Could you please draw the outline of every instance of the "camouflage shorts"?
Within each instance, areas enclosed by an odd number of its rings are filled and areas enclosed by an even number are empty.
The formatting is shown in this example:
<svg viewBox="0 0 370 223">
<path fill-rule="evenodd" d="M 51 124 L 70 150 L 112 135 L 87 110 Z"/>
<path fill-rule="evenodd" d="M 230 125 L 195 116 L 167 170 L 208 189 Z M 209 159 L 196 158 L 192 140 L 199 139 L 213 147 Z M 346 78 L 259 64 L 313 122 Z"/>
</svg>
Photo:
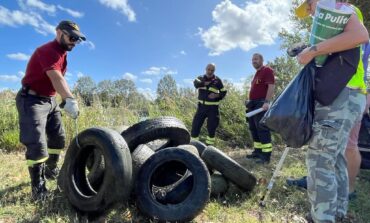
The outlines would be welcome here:
<svg viewBox="0 0 370 223">
<path fill-rule="evenodd" d="M 366 100 L 365 96 L 356 90 L 345 88 L 330 106 L 323 106 L 318 103 L 315 106 L 315 118 L 313 126 L 313 135 L 310 140 L 306 158 L 306 164 L 308 169 L 307 188 L 310 204 L 311 202 L 311 216 L 315 222 L 335 222 L 335 217 L 345 215 L 347 211 L 348 201 L 348 178 L 345 155 L 344 154 L 350 131 L 356 121 L 360 118 L 365 107 Z"/>
</svg>

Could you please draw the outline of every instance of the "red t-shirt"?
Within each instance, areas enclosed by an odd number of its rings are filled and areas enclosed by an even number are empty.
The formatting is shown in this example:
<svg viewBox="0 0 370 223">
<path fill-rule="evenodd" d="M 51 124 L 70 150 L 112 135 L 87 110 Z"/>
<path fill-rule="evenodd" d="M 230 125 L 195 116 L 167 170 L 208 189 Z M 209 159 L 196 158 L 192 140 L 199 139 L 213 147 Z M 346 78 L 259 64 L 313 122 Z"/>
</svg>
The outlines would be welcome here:
<svg viewBox="0 0 370 223">
<path fill-rule="evenodd" d="M 67 55 L 66 51 L 62 48 L 56 40 L 54 40 L 43 45 L 37 48 L 29 60 L 24 78 L 22 80 L 22 86 L 28 86 L 40 95 L 47 96 L 55 96 L 56 92 L 49 78 L 46 73 L 46 71 L 53 70 L 57 70 L 61 72 L 64 77 L 67 65 Z"/>
<path fill-rule="evenodd" d="M 266 97 L 267 92 L 268 88 L 268 84 L 274 84 L 275 82 L 274 76 L 274 72 L 271 67 L 266 66 L 262 66 L 256 73 L 253 79 L 251 84 L 251 88 L 249 94 L 249 100 L 254 100 L 263 99 L 263 101 Z"/>
</svg>

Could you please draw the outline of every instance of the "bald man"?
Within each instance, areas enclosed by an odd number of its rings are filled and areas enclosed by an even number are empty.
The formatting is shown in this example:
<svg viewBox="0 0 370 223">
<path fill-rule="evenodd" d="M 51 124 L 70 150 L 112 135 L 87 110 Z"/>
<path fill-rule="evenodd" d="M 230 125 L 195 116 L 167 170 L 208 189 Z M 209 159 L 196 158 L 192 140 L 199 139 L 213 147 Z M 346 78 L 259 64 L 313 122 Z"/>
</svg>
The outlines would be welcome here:
<svg viewBox="0 0 370 223">
<path fill-rule="evenodd" d="M 192 138 L 198 140 L 201 128 L 206 118 L 207 118 L 207 125 L 208 135 L 205 142 L 208 145 L 213 145 L 215 141 L 215 137 L 216 129 L 219 124 L 219 105 L 220 101 L 224 98 L 227 92 L 224 87 L 222 82 L 220 78 L 215 75 L 215 68 L 216 68 L 214 64 L 208 64 L 206 67 L 206 74 L 197 77 L 194 81 L 194 85 L 197 90 L 198 88 L 198 107 L 192 123 L 192 129 L 191 134 Z"/>
</svg>

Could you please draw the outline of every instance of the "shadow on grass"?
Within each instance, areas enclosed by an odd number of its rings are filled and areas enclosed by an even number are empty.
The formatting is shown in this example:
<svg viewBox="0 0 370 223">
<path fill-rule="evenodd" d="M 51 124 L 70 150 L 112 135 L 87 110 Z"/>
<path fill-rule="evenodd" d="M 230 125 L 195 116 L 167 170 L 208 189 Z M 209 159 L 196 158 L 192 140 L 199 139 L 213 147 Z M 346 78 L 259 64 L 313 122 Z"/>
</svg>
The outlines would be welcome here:
<svg viewBox="0 0 370 223">
<path fill-rule="evenodd" d="M 6 189 L 0 190 L 0 199 L 1 197 L 0 203 L 2 206 L 6 206 L 15 204 L 17 202 L 27 200 L 27 199 L 28 198 L 16 196 L 20 193 L 26 188 L 24 187 L 30 186 L 30 183 L 28 182 L 24 182 L 20 184 L 15 186 L 7 187 Z"/>
</svg>

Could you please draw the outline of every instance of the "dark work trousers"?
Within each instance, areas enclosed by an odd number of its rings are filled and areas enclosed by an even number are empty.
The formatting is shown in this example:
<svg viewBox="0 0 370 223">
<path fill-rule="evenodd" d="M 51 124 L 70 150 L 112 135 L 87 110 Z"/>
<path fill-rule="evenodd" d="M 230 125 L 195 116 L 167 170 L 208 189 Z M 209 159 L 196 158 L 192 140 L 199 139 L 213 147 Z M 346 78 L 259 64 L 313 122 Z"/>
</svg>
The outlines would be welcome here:
<svg viewBox="0 0 370 223">
<path fill-rule="evenodd" d="M 254 142 L 258 142 L 264 144 L 272 143 L 271 142 L 271 134 L 269 130 L 261 125 L 259 123 L 262 118 L 266 112 L 266 111 L 257 114 L 253 116 L 248 118 L 248 122 L 250 131 Z M 247 112 L 250 112 L 259 108 L 261 108 L 265 101 L 261 100 L 250 100 L 247 105 Z"/>
<path fill-rule="evenodd" d="M 55 149 L 63 149 L 65 146 L 65 132 L 62 123 L 60 107 L 57 104 L 55 97 L 41 97 L 22 93 L 19 91 L 16 97 L 16 102 L 19 118 L 20 138 L 20 142 L 27 147 L 26 154 L 26 161 L 36 162 L 45 158 L 48 156 L 47 148 Z"/>
<path fill-rule="evenodd" d="M 215 136 L 217 126 L 218 128 L 219 122 L 219 112 L 218 105 L 206 105 L 198 103 L 198 107 L 192 123 L 192 127 L 191 136 L 194 137 L 198 137 L 200 133 L 201 128 L 206 118 L 207 118 L 207 124 L 208 136 L 212 138 L 216 137 Z"/>
</svg>

